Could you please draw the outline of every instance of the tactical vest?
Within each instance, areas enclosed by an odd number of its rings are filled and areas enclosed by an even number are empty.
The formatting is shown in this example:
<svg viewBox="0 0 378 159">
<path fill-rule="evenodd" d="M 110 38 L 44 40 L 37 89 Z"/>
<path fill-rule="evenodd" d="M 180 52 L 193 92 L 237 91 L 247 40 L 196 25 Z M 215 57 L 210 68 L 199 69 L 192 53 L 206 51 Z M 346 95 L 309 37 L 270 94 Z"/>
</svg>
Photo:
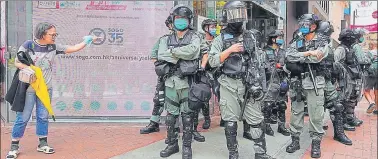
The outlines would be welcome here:
<svg viewBox="0 0 378 159">
<path fill-rule="evenodd" d="M 344 45 L 341 45 L 341 47 L 343 47 L 345 51 L 345 60 L 344 58 L 345 67 L 346 67 L 351 78 L 352 79 L 356 79 L 361 78 L 360 74 L 360 70 L 355 53 L 353 49 L 351 49 Z"/>
<path fill-rule="evenodd" d="M 321 47 L 325 46 L 324 41 L 321 39 L 312 40 L 307 42 L 306 43 L 304 39 L 296 41 L 296 50 L 299 52 L 305 52 L 311 49 L 315 50 L 319 47 Z M 307 63 L 302 63 L 296 62 L 294 63 L 286 61 L 285 63 L 288 70 L 291 71 L 291 76 L 300 76 L 301 74 L 309 71 L 307 65 Z M 322 67 L 321 63 L 326 64 L 322 61 L 319 63 L 312 63 L 310 64 L 314 72 L 315 71 L 318 73 L 315 75 L 324 75 L 325 68 L 323 67 Z"/>
<path fill-rule="evenodd" d="M 276 59 L 275 50 L 271 49 L 272 48 L 268 48 L 266 49 L 265 50 L 266 56 L 269 63 L 276 62 Z"/>
<path fill-rule="evenodd" d="M 196 60 L 184 60 L 180 59 L 175 66 L 172 67 L 173 71 L 179 71 L 182 76 L 192 75 L 195 74 L 198 68 L 198 61 Z M 195 35 L 195 31 L 191 30 L 189 30 L 184 36 L 182 39 L 178 40 L 175 34 L 172 34 L 168 36 L 167 44 L 168 48 L 175 48 L 182 47 L 188 45 L 192 42 L 192 37 L 197 35 Z"/>
<path fill-rule="evenodd" d="M 347 46 L 344 45 L 340 45 L 344 48 L 345 52 L 345 63 L 348 65 L 356 65 L 357 63 L 357 59 L 356 59 L 354 50 L 347 47 Z"/>
<path fill-rule="evenodd" d="M 245 60 L 245 54 L 243 53 L 231 53 L 227 59 L 225 60 L 221 70 L 223 73 L 229 76 L 242 76 L 244 72 L 245 74 L 246 68 L 243 64 L 243 63 Z M 233 36 L 233 35 L 226 33 L 225 34 L 221 34 L 222 37 L 223 47 L 222 51 L 226 50 L 234 44 L 239 43 L 243 43 L 243 34 L 236 37 Z"/>
</svg>

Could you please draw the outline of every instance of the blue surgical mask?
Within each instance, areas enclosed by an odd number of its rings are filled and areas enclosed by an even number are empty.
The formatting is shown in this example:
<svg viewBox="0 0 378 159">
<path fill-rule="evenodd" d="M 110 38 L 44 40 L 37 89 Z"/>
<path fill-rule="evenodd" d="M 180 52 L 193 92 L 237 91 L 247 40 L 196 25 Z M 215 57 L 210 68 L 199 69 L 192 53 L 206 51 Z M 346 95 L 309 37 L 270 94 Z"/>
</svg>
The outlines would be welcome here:
<svg viewBox="0 0 378 159">
<path fill-rule="evenodd" d="M 211 28 L 213 29 L 209 29 L 209 31 L 210 35 L 215 36 L 216 34 L 216 28 Z"/>
<path fill-rule="evenodd" d="M 298 30 L 304 34 L 308 34 L 310 31 L 310 29 L 306 27 L 302 27 Z"/>
<path fill-rule="evenodd" d="M 359 40 L 361 43 L 364 42 L 364 37 L 360 37 L 362 38 L 359 38 Z"/>
<path fill-rule="evenodd" d="M 177 31 L 182 31 L 186 29 L 188 26 L 188 20 L 184 18 L 179 18 L 174 20 L 174 25 L 175 29 L 179 30 Z"/>
<path fill-rule="evenodd" d="M 283 39 L 276 39 L 276 43 L 279 45 L 283 45 L 284 41 Z"/>
</svg>

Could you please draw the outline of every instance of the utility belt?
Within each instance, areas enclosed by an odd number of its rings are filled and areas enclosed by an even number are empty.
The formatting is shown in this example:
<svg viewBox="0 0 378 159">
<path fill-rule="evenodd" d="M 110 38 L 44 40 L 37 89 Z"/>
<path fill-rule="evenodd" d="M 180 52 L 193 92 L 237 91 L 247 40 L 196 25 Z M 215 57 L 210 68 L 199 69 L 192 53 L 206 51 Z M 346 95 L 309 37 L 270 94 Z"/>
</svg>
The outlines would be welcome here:
<svg viewBox="0 0 378 159">
<path fill-rule="evenodd" d="M 304 63 L 302 64 L 303 72 L 299 74 L 292 74 L 291 73 L 290 78 L 297 77 L 300 79 L 305 79 L 303 78 L 311 76 L 310 74 L 310 70 L 308 69 L 309 68 L 304 66 L 308 64 L 306 63 Z M 326 75 L 325 72 L 326 71 L 325 68 L 320 67 L 320 65 L 316 65 L 310 64 L 312 68 L 312 70 L 311 70 L 314 76 L 314 77 L 319 76 L 324 76 Z"/>
<path fill-rule="evenodd" d="M 224 74 L 228 77 L 232 78 L 233 79 L 243 79 L 245 77 L 245 73 L 233 74 L 228 74 L 222 73 Z"/>
<path fill-rule="evenodd" d="M 176 64 L 174 64 L 164 61 L 156 61 L 155 64 L 155 71 L 158 76 L 161 76 L 170 77 L 174 75 L 181 77 L 179 78 L 183 78 L 186 76 L 190 76 L 196 74 L 198 67 L 197 60 L 192 60 L 194 61 L 180 61 Z"/>
</svg>

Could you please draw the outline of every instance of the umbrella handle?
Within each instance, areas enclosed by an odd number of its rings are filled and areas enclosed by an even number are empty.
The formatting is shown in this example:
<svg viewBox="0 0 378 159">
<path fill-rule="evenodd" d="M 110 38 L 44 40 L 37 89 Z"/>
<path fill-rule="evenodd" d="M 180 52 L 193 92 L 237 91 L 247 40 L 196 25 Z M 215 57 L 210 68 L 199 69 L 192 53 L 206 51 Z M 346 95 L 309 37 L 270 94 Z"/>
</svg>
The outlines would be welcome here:
<svg viewBox="0 0 378 159">
<path fill-rule="evenodd" d="M 52 114 L 52 118 L 54 122 L 56 121 L 55 118 L 54 114 L 53 116 Z"/>
</svg>

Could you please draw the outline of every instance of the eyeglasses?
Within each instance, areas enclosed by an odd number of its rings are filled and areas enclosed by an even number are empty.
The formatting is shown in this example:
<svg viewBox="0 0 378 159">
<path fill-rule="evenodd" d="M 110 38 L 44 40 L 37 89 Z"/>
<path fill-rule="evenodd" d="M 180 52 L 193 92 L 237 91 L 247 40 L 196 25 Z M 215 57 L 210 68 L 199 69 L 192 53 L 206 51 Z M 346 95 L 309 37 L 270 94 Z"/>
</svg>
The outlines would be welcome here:
<svg viewBox="0 0 378 159">
<path fill-rule="evenodd" d="M 54 38 L 58 36 L 60 34 L 57 33 L 53 34 L 46 34 L 52 36 Z"/>
</svg>

